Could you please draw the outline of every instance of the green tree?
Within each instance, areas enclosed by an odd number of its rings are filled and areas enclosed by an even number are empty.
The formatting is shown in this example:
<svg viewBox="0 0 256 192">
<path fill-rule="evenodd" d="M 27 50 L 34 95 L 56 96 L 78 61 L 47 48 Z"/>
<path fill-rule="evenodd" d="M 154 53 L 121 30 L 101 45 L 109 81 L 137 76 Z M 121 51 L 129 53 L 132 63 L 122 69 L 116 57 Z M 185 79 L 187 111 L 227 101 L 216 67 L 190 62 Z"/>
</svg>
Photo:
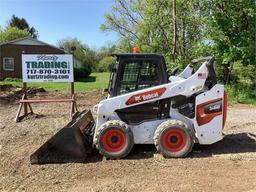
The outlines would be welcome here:
<svg viewBox="0 0 256 192">
<path fill-rule="evenodd" d="M 98 62 L 95 51 L 89 48 L 90 47 L 86 45 L 76 38 L 67 38 L 58 41 L 58 46 L 63 49 L 68 53 L 72 53 L 72 48 L 75 48 L 75 50 L 73 53 L 76 59 L 81 62 L 82 66 L 91 70 L 96 68 L 96 65 Z"/>
<path fill-rule="evenodd" d="M 37 30 L 33 27 L 30 27 L 28 23 L 24 18 L 20 18 L 14 15 L 12 15 L 12 17 L 10 21 L 9 22 L 8 27 L 15 27 L 22 30 L 26 30 L 29 31 L 29 32 L 33 38 L 38 38 L 39 35 Z"/>
<path fill-rule="evenodd" d="M 9 27 L 5 28 L 0 28 L 0 43 L 2 43 L 24 37 L 30 36 L 30 34 L 26 29 L 22 30 L 15 27 Z"/>
<path fill-rule="evenodd" d="M 98 61 L 102 60 L 104 58 L 109 56 L 115 52 L 117 47 L 116 46 L 115 44 L 109 43 L 108 44 L 99 48 L 96 52 L 97 52 L 96 55 Z"/>
<path fill-rule="evenodd" d="M 103 31 L 111 30 L 120 34 L 121 38 L 120 45 L 117 47 L 122 47 L 121 50 L 131 50 L 131 47 L 136 46 L 140 46 L 144 52 L 158 52 L 164 54 L 169 63 L 182 64 L 187 63 L 195 54 L 196 47 L 203 41 L 203 29 L 204 27 L 203 22 L 205 11 L 202 7 L 199 0 L 192 1 L 180 0 L 161 0 L 157 1 L 151 0 L 144 1 L 124 0 L 116 0 L 114 5 L 109 13 L 107 13 L 105 17 L 106 21 L 102 26 Z"/>
<path fill-rule="evenodd" d="M 104 31 L 114 31 L 121 35 L 121 37 L 129 41 L 130 42 L 135 43 L 138 38 L 137 31 L 138 33 L 138 25 L 143 18 L 143 14 L 142 12 L 143 6 L 141 5 L 142 1 L 140 0 L 115 0 L 112 8 L 110 12 L 106 13 L 105 16 L 106 19 L 105 24 L 101 24 L 101 29 Z"/>
<path fill-rule="evenodd" d="M 120 36 L 120 40 L 116 50 L 122 52 L 129 52 L 133 46 L 140 46 L 143 52 L 149 52 L 160 53 L 165 56 L 168 65 L 171 69 L 175 65 L 182 65 L 186 64 L 193 58 L 210 55 L 214 55 L 216 59 L 215 66 L 218 78 L 226 83 L 231 84 L 235 94 L 236 95 L 241 93 L 244 98 L 244 92 L 254 100 L 256 96 L 256 37 L 255 33 L 256 29 L 256 0 L 196 0 L 192 1 L 182 0 L 116 0 L 112 8 L 105 16 L 105 23 L 100 27 L 104 31 L 116 31 Z"/>
<path fill-rule="evenodd" d="M 211 0 L 209 4 L 205 4 L 211 14 L 209 18 L 207 23 L 208 27 L 207 29 L 208 37 L 212 42 L 212 47 L 216 56 L 218 59 L 218 63 L 222 65 L 227 71 L 224 75 L 224 79 L 226 83 L 230 83 L 231 77 L 239 76 L 237 77 L 240 78 L 240 83 L 244 76 L 243 72 L 246 71 L 252 82 L 256 87 L 255 79 L 256 63 L 255 59 L 256 49 L 255 43 L 256 41 L 256 37 L 255 33 L 256 29 L 256 8 L 255 10 L 256 5 L 254 0 L 223 1 L 220 0 Z M 249 70 L 254 70 L 254 75 L 249 75 L 251 71 Z"/>
<path fill-rule="evenodd" d="M 116 50 L 114 50 L 118 53 L 127 53 L 131 52 L 134 45 L 132 45 L 130 41 L 128 39 L 122 38 L 121 38 L 117 45 Z"/>
<path fill-rule="evenodd" d="M 106 57 L 103 57 L 105 58 L 101 59 L 98 65 L 97 70 L 99 72 L 109 72 L 111 68 L 111 65 L 115 63 L 115 58 L 110 56 Z"/>
</svg>

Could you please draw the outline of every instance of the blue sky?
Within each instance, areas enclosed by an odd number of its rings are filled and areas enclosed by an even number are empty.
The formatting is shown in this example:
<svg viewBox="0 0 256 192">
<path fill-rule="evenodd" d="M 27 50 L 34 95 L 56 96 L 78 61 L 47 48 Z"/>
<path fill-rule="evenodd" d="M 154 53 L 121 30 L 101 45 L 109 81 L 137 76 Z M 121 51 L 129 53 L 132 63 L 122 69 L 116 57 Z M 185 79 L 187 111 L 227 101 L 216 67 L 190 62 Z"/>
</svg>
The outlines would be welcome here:
<svg viewBox="0 0 256 192">
<path fill-rule="evenodd" d="M 0 0 L 0 26 L 6 26 L 12 15 L 15 14 L 16 16 L 25 18 L 29 24 L 37 29 L 39 33 L 39 39 L 48 43 L 56 44 L 57 40 L 69 37 L 76 37 L 86 44 L 94 48 L 99 48 L 100 46 L 118 41 L 118 34 L 111 32 L 107 33 L 103 33 L 99 28 L 102 23 L 104 23 L 104 16 L 105 12 L 109 11 L 114 0 Z"/>
</svg>

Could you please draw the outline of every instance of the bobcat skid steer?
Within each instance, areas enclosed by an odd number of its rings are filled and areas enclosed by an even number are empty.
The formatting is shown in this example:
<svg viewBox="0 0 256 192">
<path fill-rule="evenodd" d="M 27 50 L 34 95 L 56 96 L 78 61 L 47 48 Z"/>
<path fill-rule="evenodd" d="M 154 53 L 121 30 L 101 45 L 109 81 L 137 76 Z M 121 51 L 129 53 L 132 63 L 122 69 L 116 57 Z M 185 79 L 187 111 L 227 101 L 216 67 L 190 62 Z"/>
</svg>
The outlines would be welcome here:
<svg viewBox="0 0 256 192">
<path fill-rule="evenodd" d="M 176 75 L 177 69 L 168 77 L 164 58 L 160 55 L 156 54 L 130 53 L 132 54 L 115 54 L 117 61 L 113 67 L 109 82 L 108 93 L 108 97 L 97 104 L 92 111 L 84 111 L 76 115 L 70 123 L 62 129 L 41 147 L 35 153 L 31 155 L 31 164 L 67 162 L 85 162 L 89 154 L 96 150 L 105 157 L 110 159 L 123 158 L 129 154 L 134 144 L 154 144 L 158 152 L 166 157 L 171 158 L 185 157 L 190 153 L 195 142 L 204 145 L 215 143 L 223 138 L 222 131 L 225 124 L 227 111 L 227 96 L 224 90 L 224 86 L 217 83 L 213 65 L 214 61 L 214 57 L 206 57 L 201 59 L 193 60 L 180 74 Z M 92 115 L 93 112 L 95 120 Z"/>
</svg>

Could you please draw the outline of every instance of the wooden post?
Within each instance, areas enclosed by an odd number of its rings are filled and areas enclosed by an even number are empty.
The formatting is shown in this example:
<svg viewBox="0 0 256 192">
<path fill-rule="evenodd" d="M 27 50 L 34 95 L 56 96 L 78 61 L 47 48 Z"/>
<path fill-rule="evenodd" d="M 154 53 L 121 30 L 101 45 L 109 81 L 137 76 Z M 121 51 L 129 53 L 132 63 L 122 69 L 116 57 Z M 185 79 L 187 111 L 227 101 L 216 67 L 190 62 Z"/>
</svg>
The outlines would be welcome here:
<svg viewBox="0 0 256 192">
<path fill-rule="evenodd" d="M 31 106 L 29 102 L 21 102 L 23 101 L 27 101 L 27 83 L 24 82 L 23 85 L 23 91 L 22 89 L 23 94 L 21 99 L 20 102 L 19 108 L 16 115 L 15 120 L 15 122 L 19 122 L 20 121 L 25 117 L 30 114 L 33 114 L 33 111 Z M 23 106 L 24 108 L 24 114 L 21 116 L 20 114 Z M 28 112 L 28 110 L 29 108 L 30 112 Z"/>
<path fill-rule="evenodd" d="M 25 82 L 23 82 L 23 90 L 24 98 L 26 101 L 27 97 L 27 83 Z M 28 114 L 28 110 L 27 103 L 24 103 L 24 115 L 26 116 Z"/>
<path fill-rule="evenodd" d="M 19 106 L 15 119 L 15 122 L 18 122 L 20 119 L 20 114 L 23 104 L 24 103 L 20 103 Z M 23 95 L 21 99 L 22 100 L 24 100 L 25 95 L 23 93 Z"/>
<path fill-rule="evenodd" d="M 74 82 L 71 82 L 71 96 L 74 95 Z"/>
<path fill-rule="evenodd" d="M 74 88 L 74 82 L 71 82 L 71 88 L 70 86 L 71 90 L 71 97 L 73 100 L 71 104 L 71 115 L 70 113 L 71 117 L 72 117 L 75 112 L 75 108 L 76 102 L 75 104 L 76 100 L 75 102 Z"/>
</svg>

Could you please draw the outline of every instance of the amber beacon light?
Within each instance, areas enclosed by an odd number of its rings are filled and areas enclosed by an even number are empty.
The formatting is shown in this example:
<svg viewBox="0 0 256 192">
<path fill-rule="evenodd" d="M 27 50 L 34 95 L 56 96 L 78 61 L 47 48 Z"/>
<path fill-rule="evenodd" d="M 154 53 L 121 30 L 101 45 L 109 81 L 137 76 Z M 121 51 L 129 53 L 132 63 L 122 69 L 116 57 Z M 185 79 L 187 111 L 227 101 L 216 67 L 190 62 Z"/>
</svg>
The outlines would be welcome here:
<svg viewBox="0 0 256 192">
<path fill-rule="evenodd" d="M 134 47 L 133 49 L 133 53 L 140 53 L 141 51 L 139 47 Z"/>
</svg>

